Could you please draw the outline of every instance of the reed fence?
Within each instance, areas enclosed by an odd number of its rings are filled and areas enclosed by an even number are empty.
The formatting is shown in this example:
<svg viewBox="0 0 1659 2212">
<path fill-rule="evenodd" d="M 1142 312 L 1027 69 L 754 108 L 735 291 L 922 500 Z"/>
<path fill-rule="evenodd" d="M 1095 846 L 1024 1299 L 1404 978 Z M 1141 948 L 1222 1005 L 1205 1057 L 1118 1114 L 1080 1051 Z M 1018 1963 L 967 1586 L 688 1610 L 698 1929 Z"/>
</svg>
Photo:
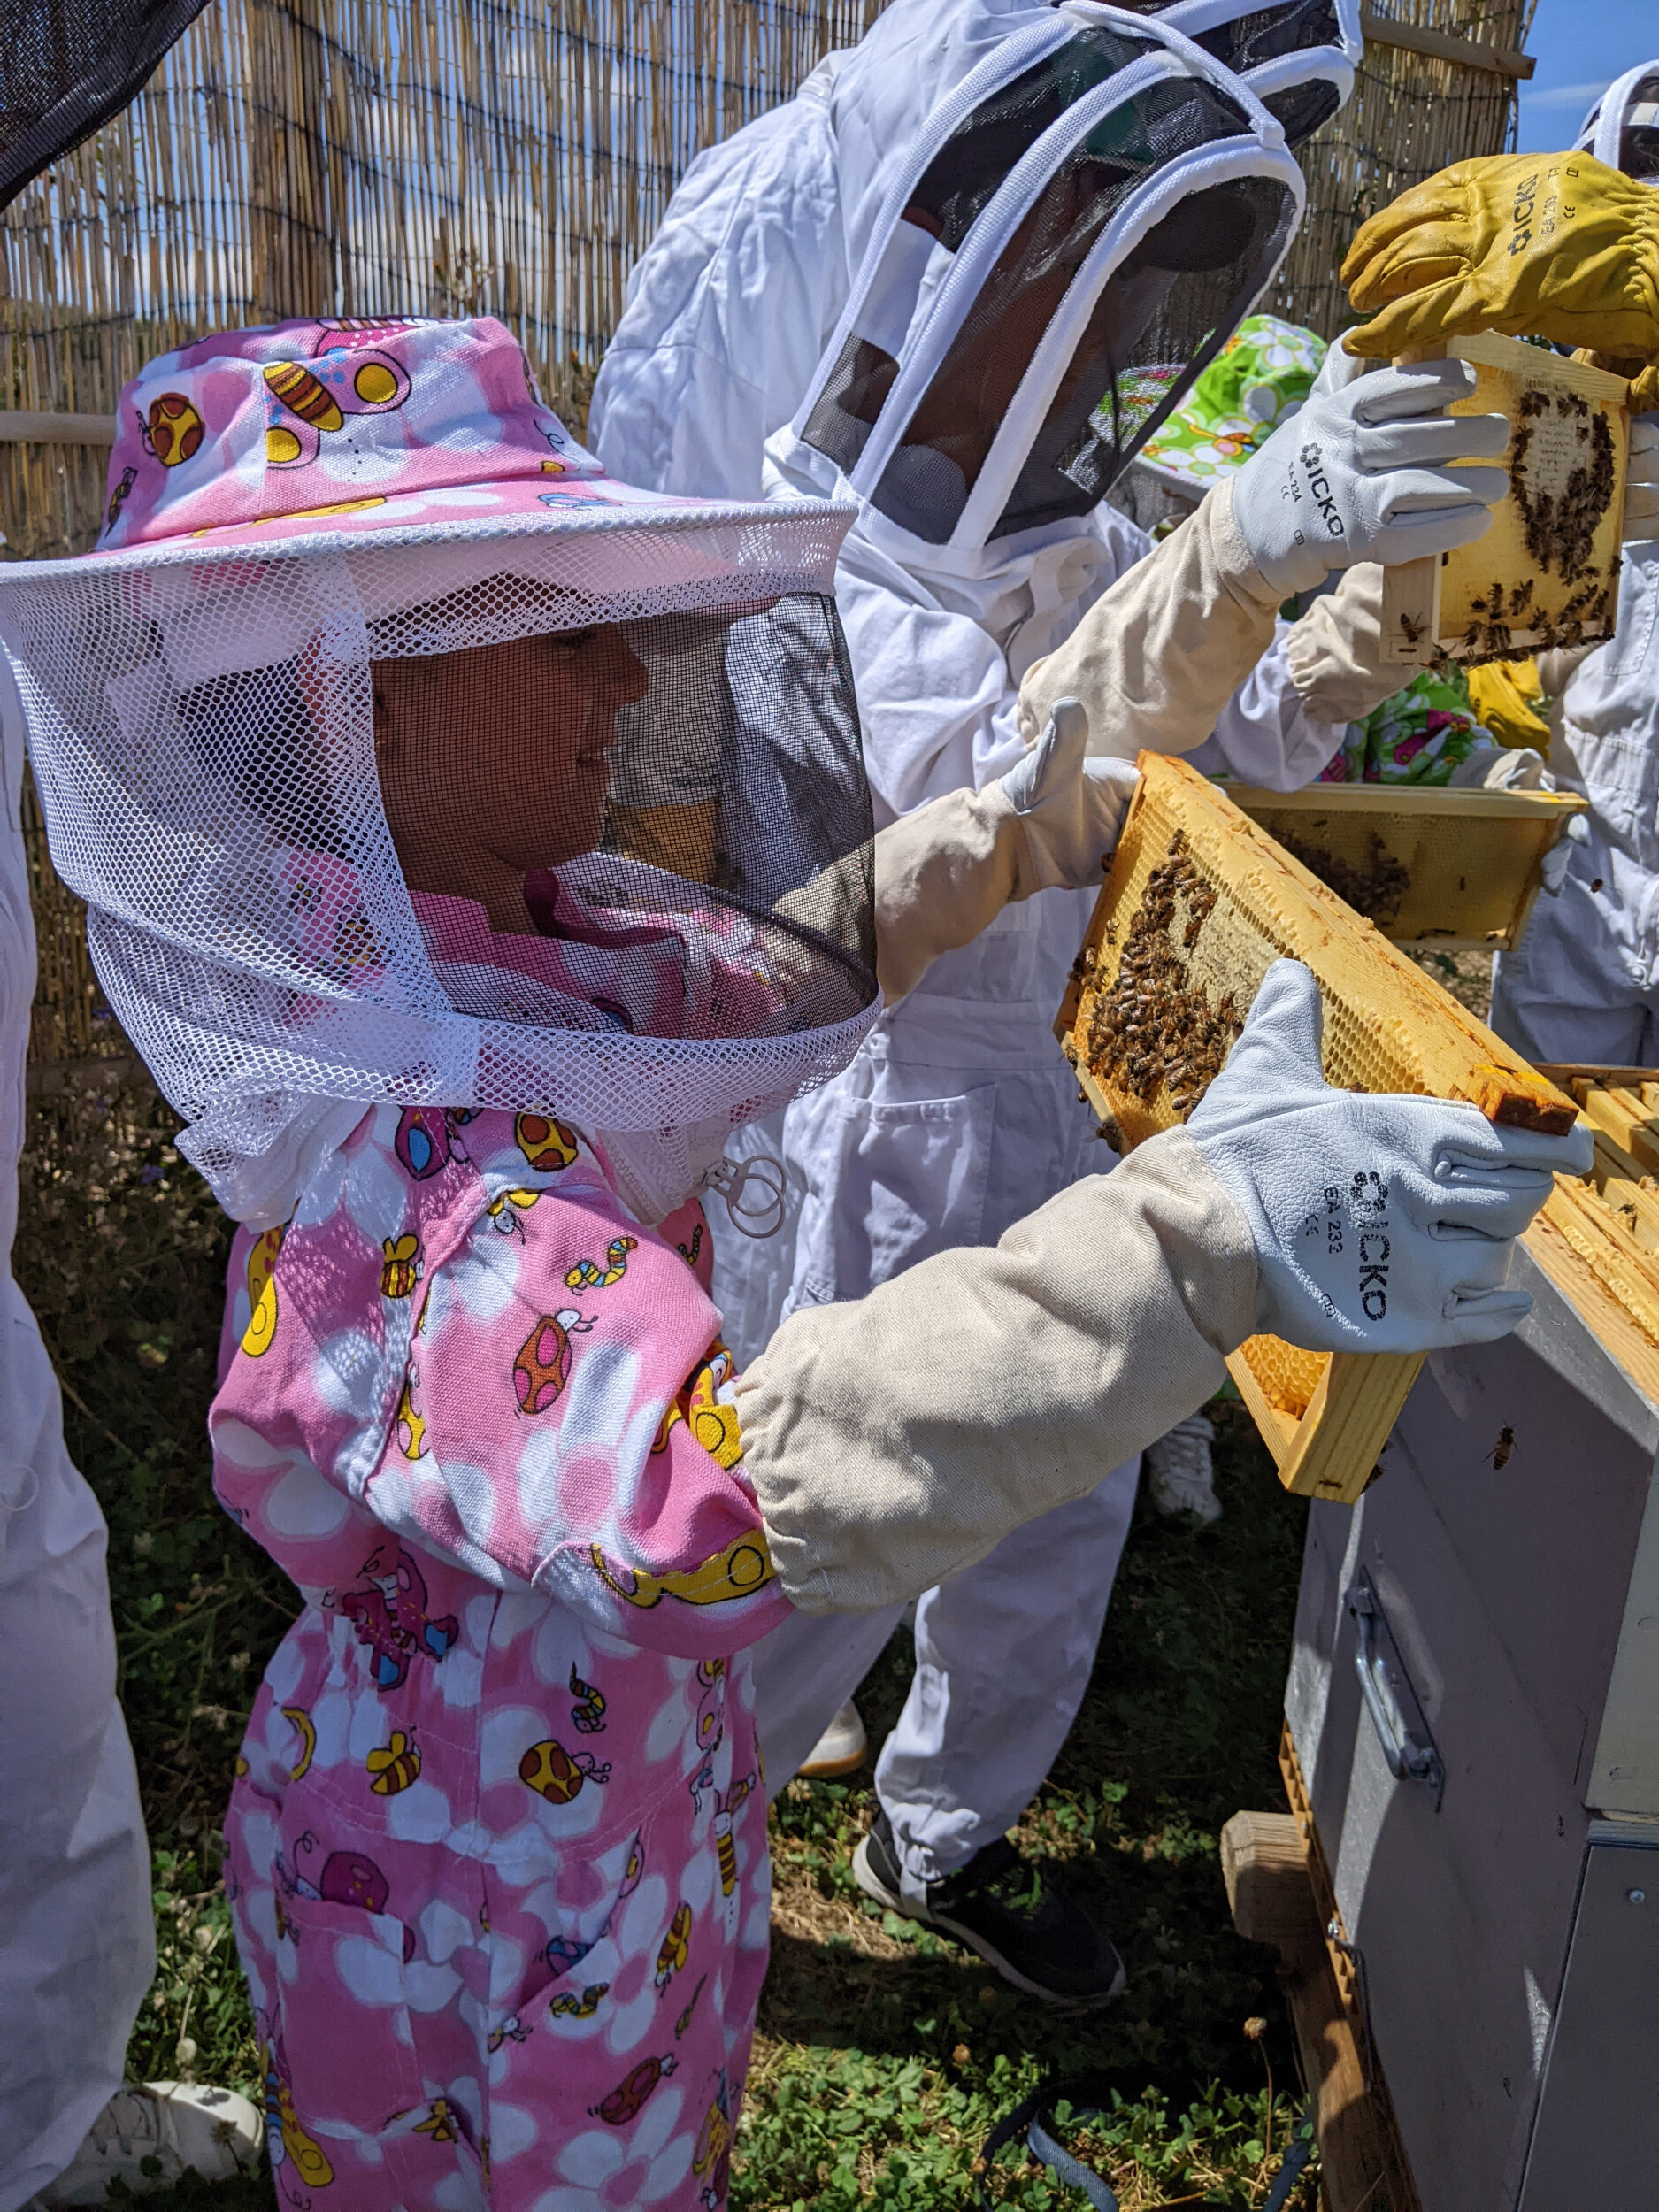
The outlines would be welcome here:
<svg viewBox="0 0 1659 2212">
<path fill-rule="evenodd" d="M 604 342 L 619 312 L 626 273 L 693 155 L 787 96 L 826 51 L 858 39 L 885 0 L 211 0 L 127 110 L 30 186 L 0 217 L 0 523 L 6 557 L 40 558 L 84 551 L 96 535 L 117 395 L 143 359 L 211 329 L 297 314 L 495 313 L 519 335 L 553 404 L 580 428 Z M 1276 310 L 1332 335 L 1345 318 L 1335 272 L 1356 222 L 1409 183 L 1464 155 L 1500 150 L 1511 127 L 1513 83 L 1533 0 L 1391 0 L 1389 15 L 1371 14 L 1357 97 L 1306 150 L 1310 217 L 1276 290 Z M 62 1118 L 129 1074 L 131 1052 L 97 998 L 78 904 L 52 875 L 30 794 L 26 816 L 40 956 L 29 1087 Z"/>
</svg>

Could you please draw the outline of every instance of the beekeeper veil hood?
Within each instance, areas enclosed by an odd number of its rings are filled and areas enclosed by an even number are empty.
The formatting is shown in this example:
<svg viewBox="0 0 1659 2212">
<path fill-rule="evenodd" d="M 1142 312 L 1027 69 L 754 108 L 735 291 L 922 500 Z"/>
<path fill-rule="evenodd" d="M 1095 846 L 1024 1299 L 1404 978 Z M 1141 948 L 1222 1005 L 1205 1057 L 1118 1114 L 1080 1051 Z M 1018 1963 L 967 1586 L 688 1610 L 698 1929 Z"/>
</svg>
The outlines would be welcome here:
<svg viewBox="0 0 1659 2212">
<path fill-rule="evenodd" d="M 1244 0 L 1172 0 L 1172 4 L 1148 8 L 1164 23 L 1185 34 L 1243 80 L 1282 127 L 1291 149 L 1299 148 L 1350 98 L 1363 47 L 1358 0 L 1283 0 L 1264 8 Z"/>
<path fill-rule="evenodd" d="M 1087 515 L 1270 281 L 1302 209 L 1302 179 L 1278 125 L 1210 56 L 1155 20 L 1071 1 L 1006 39 L 941 102 L 914 142 L 894 151 L 891 185 L 844 317 L 791 428 L 772 442 L 775 466 L 803 489 L 849 488 L 864 506 L 857 529 L 911 565 L 971 565 L 1008 540 Z"/>
<path fill-rule="evenodd" d="M 261 1224 L 287 1217 L 307 1173 L 373 1101 L 400 1102 L 426 1146 L 484 1107 L 574 1121 L 611 1146 L 626 1194 L 653 1219 L 686 1197 L 731 1130 L 846 1064 L 875 1013 L 870 804 L 831 577 L 849 511 L 820 504 L 746 507 L 670 501 L 612 482 L 535 398 L 520 349 L 499 324 L 292 324 L 212 339 L 151 364 L 123 396 L 101 544 L 81 559 L 0 567 L 0 630 L 23 701 L 56 867 L 88 903 L 91 953 L 109 1002 L 189 1126 L 180 1141 L 234 1215 Z"/>
<path fill-rule="evenodd" d="M 1659 58 L 1642 63 L 1614 81 L 1586 114 L 1575 147 L 1638 180 L 1659 184 Z"/>
</svg>

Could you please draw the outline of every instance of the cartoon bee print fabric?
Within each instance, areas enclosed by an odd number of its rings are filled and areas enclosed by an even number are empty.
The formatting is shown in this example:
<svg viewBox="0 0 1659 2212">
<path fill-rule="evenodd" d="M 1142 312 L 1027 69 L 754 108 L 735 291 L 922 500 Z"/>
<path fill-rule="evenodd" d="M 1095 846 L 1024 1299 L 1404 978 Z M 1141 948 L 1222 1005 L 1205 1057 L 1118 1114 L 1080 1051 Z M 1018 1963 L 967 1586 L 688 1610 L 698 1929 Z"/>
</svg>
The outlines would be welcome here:
<svg viewBox="0 0 1659 2212">
<path fill-rule="evenodd" d="M 240 1237 L 231 1268 L 227 1373 L 211 1417 L 219 1497 L 311 1601 L 268 1669 L 246 1736 L 227 1830 L 228 1888 L 265 2053 L 274 2183 L 284 2205 L 415 2211 L 474 2201 L 512 2212 L 629 2203 L 718 2212 L 765 1954 L 768 1878 L 746 1646 L 784 1616 L 742 1463 L 716 1313 L 674 1237 L 633 1222 L 583 1140 L 547 1118 L 374 1109 L 281 1231 Z"/>
</svg>

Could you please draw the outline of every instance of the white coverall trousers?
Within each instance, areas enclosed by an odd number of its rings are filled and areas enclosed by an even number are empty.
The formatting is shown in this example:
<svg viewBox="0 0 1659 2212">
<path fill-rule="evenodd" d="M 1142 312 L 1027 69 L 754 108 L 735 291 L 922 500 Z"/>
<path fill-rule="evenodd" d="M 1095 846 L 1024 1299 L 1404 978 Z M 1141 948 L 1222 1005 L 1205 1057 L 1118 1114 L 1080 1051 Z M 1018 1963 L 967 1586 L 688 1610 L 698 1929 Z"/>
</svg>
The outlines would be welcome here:
<svg viewBox="0 0 1659 2212">
<path fill-rule="evenodd" d="M 106 1531 L 93 1494 L 70 1462 L 63 1442 L 59 1392 L 35 1321 L 8 1271 L 15 1223 L 34 943 L 19 819 L 21 744 L 16 703 L 0 660 L 0 738 L 4 742 L 4 837 L 0 839 L 0 2212 L 13 2212 L 63 2170 L 122 2078 L 127 2041 L 155 1966 L 149 1860 L 133 1758 L 115 1694 L 115 1644 L 104 1565 Z"/>
<path fill-rule="evenodd" d="M 1052 1035 L 1059 985 L 1083 933 L 1094 895 L 1054 892 L 1009 909 L 973 946 L 935 963 L 920 990 L 884 1016 L 848 1071 L 787 1110 L 780 1133 L 794 1198 L 794 1263 L 784 1309 L 856 1297 L 940 1249 L 990 1242 L 1070 1182 L 1113 1164 Z M 915 1617 L 917 1669 L 900 1718 L 879 1758 L 875 1783 L 908 1876 L 920 1883 L 942 1878 L 1014 1824 L 1043 1783 L 1085 1694 L 1134 1501 L 1139 1460 L 1109 1471 L 1094 1492 L 1017 1530 L 979 1562 L 920 1597 Z M 755 1648 L 758 1725 L 772 1788 L 781 1788 L 880 1652 L 903 1609 L 865 1616 L 795 1617 Z M 731 1231 L 717 1226 L 717 1302 L 729 1256 L 741 1256 L 746 1300 L 722 1305 L 735 1354 L 752 1355 L 771 1330 L 757 1291 L 771 1256 L 733 1255 Z M 777 1142 L 776 1122 L 745 1148 Z"/>
<path fill-rule="evenodd" d="M 1591 803 L 1587 841 L 1572 846 L 1566 879 L 1557 895 L 1540 895 L 1517 953 L 1498 957 L 1491 1023 L 1499 1034 L 1533 1061 L 1659 1066 L 1659 542 L 1646 541 L 1624 546 L 1615 637 L 1580 663 L 1567 684 L 1551 749 L 1551 772 L 1561 788 L 1579 790 Z"/>
</svg>

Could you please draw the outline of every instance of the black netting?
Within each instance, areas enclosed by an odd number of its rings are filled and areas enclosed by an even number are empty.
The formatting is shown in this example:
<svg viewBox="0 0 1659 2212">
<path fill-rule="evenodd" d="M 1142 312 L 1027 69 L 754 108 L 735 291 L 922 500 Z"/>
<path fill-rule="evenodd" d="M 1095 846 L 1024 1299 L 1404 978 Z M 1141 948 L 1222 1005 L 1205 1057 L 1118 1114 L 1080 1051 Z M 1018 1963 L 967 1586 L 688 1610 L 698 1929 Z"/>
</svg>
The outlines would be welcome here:
<svg viewBox="0 0 1659 2212">
<path fill-rule="evenodd" d="M 1289 0 L 1287 4 L 1255 10 L 1194 35 L 1194 42 L 1238 75 L 1288 55 L 1319 47 L 1341 48 L 1340 27 L 1333 0 Z"/>
<path fill-rule="evenodd" d="M 1162 50 L 1154 42 L 1102 27 L 1077 36 L 988 97 L 955 130 L 929 165 L 914 190 L 906 219 L 918 222 L 954 252 L 1005 177 L 1038 138 L 1085 96 L 1148 53 Z"/>
<path fill-rule="evenodd" d="M 1627 104 L 1621 128 L 1617 166 L 1631 178 L 1645 181 L 1659 181 L 1659 70 L 1644 76 L 1635 86 Z"/>
<path fill-rule="evenodd" d="M 1343 95 L 1337 82 L 1328 76 L 1317 76 L 1263 94 L 1263 103 L 1285 131 L 1286 142 L 1293 151 L 1303 146 L 1342 105 Z"/>
<path fill-rule="evenodd" d="M 5 59 L 0 73 L 0 207 L 6 205 L 33 179 L 123 109 L 141 88 L 167 50 L 202 11 L 206 0 L 0 0 L 0 35 Z"/>
<path fill-rule="evenodd" d="M 1063 162 L 992 268 L 872 494 L 873 503 L 895 523 L 933 543 L 949 540 L 1039 345 L 1100 234 L 1126 196 L 1178 155 L 1248 132 L 1242 109 L 1217 88 L 1193 80 L 1163 80 L 1114 111 Z M 1129 254 L 1104 285 L 993 537 L 1086 511 L 1102 497 L 1136 448 L 1256 296 L 1281 243 L 1292 207 L 1285 185 L 1248 179 L 1188 196 Z"/>
</svg>

